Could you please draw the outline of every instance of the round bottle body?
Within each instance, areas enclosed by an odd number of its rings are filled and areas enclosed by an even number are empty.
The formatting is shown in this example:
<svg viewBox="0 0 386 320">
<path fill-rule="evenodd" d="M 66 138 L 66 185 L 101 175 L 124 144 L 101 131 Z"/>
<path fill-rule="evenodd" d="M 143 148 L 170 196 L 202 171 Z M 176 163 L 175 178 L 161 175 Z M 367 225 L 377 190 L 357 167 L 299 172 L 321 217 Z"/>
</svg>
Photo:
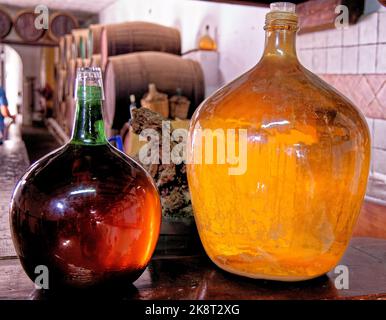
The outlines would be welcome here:
<svg viewBox="0 0 386 320">
<path fill-rule="evenodd" d="M 36 266 L 46 266 L 49 273 L 49 286 L 88 287 L 121 282 L 123 280 L 134 281 L 141 275 L 152 255 L 158 238 L 161 218 L 161 208 L 157 190 L 150 177 L 140 165 L 108 144 L 87 146 L 70 143 L 43 158 L 33 165 L 21 179 L 15 189 L 11 203 L 10 214 L 11 229 L 16 251 L 28 276 L 34 281 L 37 277 Z"/>
<path fill-rule="evenodd" d="M 254 278 L 290 281 L 310 279 L 328 272 L 341 258 L 349 241 L 363 201 L 369 169 L 370 143 L 367 125 L 364 118 L 351 103 L 319 78 L 295 62 L 289 64 L 286 59 L 274 57 L 266 60 L 207 99 L 195 112 L 190 127 L 190 163 L 187 168 L 188 177 L 195 217 L 201 239 L 208 255 L 218 266 L 230 272 Z M 212 139 L 213 143 L 204 144 Z"/>
</svg>

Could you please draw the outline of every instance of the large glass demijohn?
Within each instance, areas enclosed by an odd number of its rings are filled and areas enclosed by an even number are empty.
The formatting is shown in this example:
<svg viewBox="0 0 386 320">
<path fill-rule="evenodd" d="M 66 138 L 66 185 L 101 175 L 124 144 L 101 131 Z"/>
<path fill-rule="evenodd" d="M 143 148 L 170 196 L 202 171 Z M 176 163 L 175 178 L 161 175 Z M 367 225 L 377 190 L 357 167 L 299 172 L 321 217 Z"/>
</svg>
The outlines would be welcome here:
<svg viewBox="0 0 386 320">
<path fill-rule="evenodd" d="M 370 144 L 368 127 L 363 116 L 350 101 L 321 79 L 301 65 L 296 54 L 295 44 L 298 21 L 294 5 L 290 3 L 274 3 L 266 17 L 266 39 L 264 55 L 256 66 L 206 99 L 196 111 L 191 122 L 188 146 L 189 153 L 188 178 L 196 222 L 203 245 L 210 259 L 221 268 L 233 273 L 254 278 L 293 281 L 314 278 L 327 272 L 338 263 L 348 244 L 364 198 L 369 168 Z"/>
</svg>

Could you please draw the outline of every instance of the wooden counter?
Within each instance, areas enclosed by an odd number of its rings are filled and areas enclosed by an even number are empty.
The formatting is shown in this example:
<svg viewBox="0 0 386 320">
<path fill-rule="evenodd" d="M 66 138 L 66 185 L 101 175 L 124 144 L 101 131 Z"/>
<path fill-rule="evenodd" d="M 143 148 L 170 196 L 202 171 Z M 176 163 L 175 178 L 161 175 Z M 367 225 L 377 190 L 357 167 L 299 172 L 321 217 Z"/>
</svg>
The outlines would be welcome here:
<svg viewBox="0 0 386 320">
<path fill-rule="evenodd" d="M 339 274 L 333 270 L 326 275 L 313 280 L 294 283 L 283 283 L 271 281 L 253 280 L 232 275 L 219 269 L 204 256 L 154 258 L 144 273 L 133 285 L 127 284 L 124 289 L 116 290 L 94 290 L 90 292 L 58 292 L 35 290 L 33 284 L 24 273 L 17 258 L 7 258 L 0 261 L 0 299 L 83 299 L 87 297 L 91 299 L 99 298 L 106 299 L 265 299 L 386 299 L 386 240 L 369 238 L 354 238 L 340 264 L 348 267 L 349 273 L 349 289 L 336 289 L 335 280 Z"/>
</svg>

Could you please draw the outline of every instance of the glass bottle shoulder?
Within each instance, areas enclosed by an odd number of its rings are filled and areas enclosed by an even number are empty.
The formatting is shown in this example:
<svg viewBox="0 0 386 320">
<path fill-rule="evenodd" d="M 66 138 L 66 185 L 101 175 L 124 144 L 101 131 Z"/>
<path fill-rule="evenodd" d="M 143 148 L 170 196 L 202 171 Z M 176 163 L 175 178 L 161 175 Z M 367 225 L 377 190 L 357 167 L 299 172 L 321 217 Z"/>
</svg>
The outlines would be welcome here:
<svg viewBox="0 0 386 320">
<path fill-rule="evenodd" d="M 355 129 L 361 131 L 366 135 L 368 131 L 366 122 L 360 111 L 345 97 L 316 75 L 298 63 L 288 63 L 283 59 L 267 59 L 219 90 L 200 105 L 193 117 L 191 128 L 226 128 L 236 127 L 257 128 L 277 122 L 295 125 L 301 123 L 308 125 L 323 125 L 327 126 L 334 123 L 340 126 Z"/>
<path fill-rule="evenodd" d="M 57 150 L 46 156 L 31 166 L 15 188 L 12 208 L 23 208 L 28 211 L 30 216 L 39 217 L 42 213 L 49 219 L 57 220 L 61 217 L 60 213 L 67 214 L 90 211 L 94 205 L 106 207 L 105 214 L 115 211 L 111 209 L 118 203 L 125 203 L 130 204 L 143 202 L 145 198 L 156 199 L 157 190 L 153 182 L 145 170 L 137 163 L 110 145 L 88 146 L 73 145 L 69 143 Z M 86 202 L 90 210 L 84 208 Z"/>
<path fill-rule="evenodd" d="M 52 152 L 39 160 L 31 166 L 22 178 L 20 183 L 32 185 L 42 190 L 46 189 L 47 193 L 53 187 L 68 185 L 85 184 L 90 182 L 97 183 L 103 183 L 110 182 L 114 180 L 118 181 L 117 186 L 124 188 L 128 181 L 137 179 L 144 180 L 148 180 L 148 175 L 144 169 L 136 162 L 109 144 L 101 145 L 83 146 L 69 143 Z M 119 182 L 121 179 L 123 183 Z"/>
</svg>

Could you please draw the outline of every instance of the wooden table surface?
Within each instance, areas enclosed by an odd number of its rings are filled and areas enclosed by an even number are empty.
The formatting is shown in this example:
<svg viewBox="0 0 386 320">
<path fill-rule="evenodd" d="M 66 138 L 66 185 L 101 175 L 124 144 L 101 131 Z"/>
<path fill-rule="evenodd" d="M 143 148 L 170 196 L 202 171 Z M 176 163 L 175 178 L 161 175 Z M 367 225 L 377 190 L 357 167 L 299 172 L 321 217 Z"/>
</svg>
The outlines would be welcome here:
<svg viewBox="0 0 386 320">
<path fill-rule="evenodd" d="M 225 272 L 216 267 L 205 255 L 185 257 L 155 257 L 143 274 L 133 285 L 125 284 L 124 289 L 114 290 L 94 290 L 86 294 L 81 291 L 59 292 L 36 290 L 33 284 L 24 273 L 17 258 L 8 258 L 0 260 L 0 299 L 55 299 L 72 298 L 133 299 L 296 299 L 386 299 L 386 240 L 369 238 L 353 238 L 346 253 L 339 264 L 347 266 L 349 271 L 349 289 L 336 289 L 335 282 L 338 275 L 333 270 L 326 275 L 312 280 L 293 283 L 283 283 L 271 281 L 256 280 L 235 276 Z"/>
</svg>

